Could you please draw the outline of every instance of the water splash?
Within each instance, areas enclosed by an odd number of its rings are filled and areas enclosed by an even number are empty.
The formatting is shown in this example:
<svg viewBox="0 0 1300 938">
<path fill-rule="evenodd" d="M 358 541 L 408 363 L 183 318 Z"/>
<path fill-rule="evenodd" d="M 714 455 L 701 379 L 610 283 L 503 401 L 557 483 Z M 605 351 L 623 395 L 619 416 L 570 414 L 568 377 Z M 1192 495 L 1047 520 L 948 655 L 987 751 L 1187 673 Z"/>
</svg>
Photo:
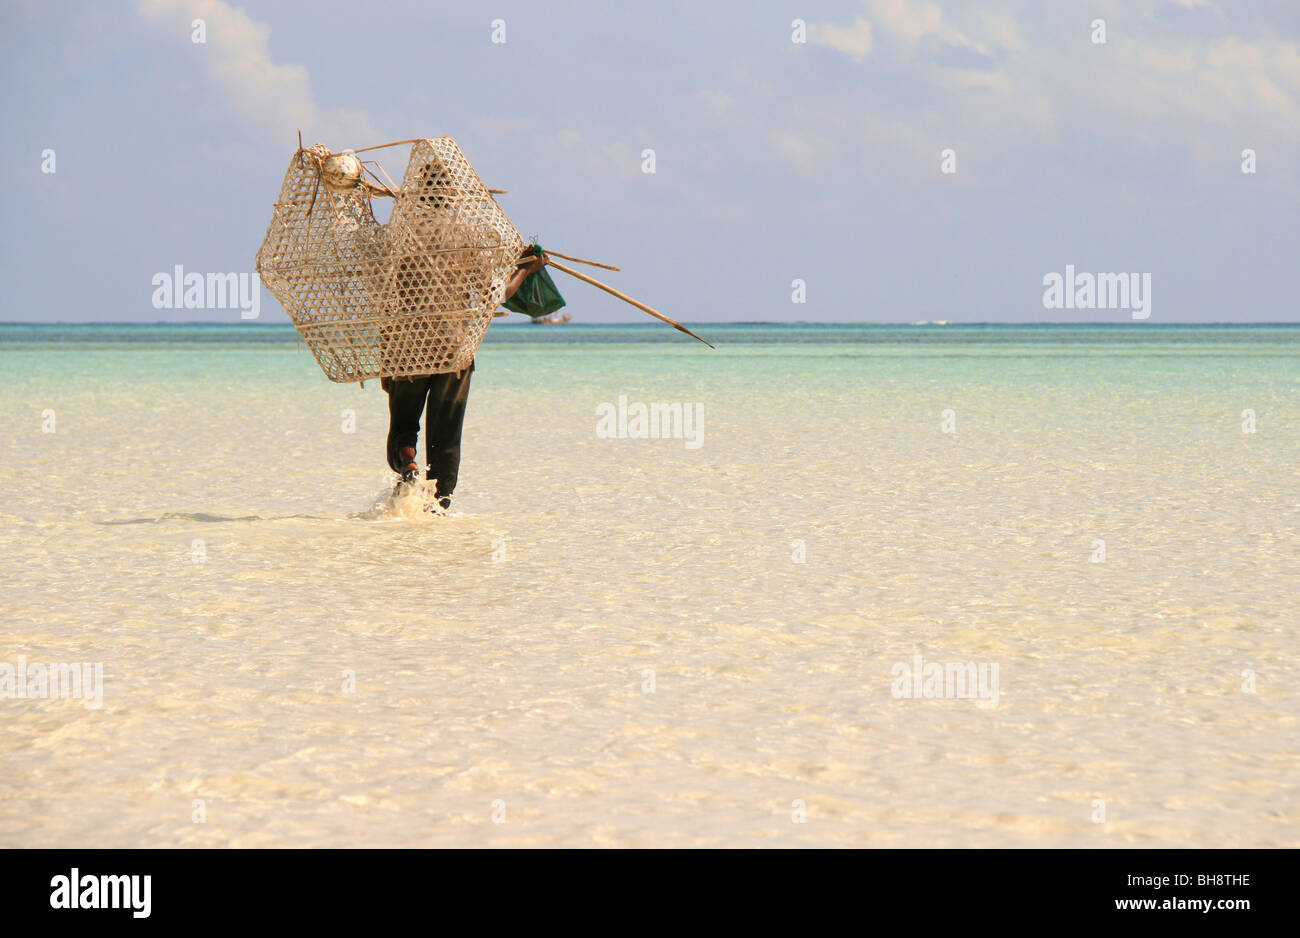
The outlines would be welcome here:
<svg viewBox="0 0 1300 938">
<path fill-rule="evenodd" d="M 434 480 L 419 480 L 411 483 L 394 484 L 376 493 L 367 509 L 354 516 L 362 520 L 381 522 L 398 521 L 421 522 L 448 517 L 450 513 L 441 506 L 436 496 L 436 484 Z"/>
</svg>

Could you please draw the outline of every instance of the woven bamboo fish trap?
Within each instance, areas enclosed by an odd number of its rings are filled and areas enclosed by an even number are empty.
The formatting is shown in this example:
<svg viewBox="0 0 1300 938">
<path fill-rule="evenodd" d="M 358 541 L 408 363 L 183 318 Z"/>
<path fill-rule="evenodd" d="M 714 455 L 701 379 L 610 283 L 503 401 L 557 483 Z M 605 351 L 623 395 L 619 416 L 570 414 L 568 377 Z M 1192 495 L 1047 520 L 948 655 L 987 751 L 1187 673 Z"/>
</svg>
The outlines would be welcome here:
<svg viewBox="0 0 1300 938">
<path fill-rule="evenodd" d="M 299 150 L 291 160 L 271 222 L 255 261 L 259 276 L 286 311 L 328 378 L 337 382 L 454 372 L 468 368 L 502 298 L 507 284 L 525 243 L 451 137 L 415 140 L 401 185 L 397 190 L 362 179 L 360 162 L 351 152 L 333 154 L 322 144 Z M 390 220 L 382 225 L 374 216 L 370 201 L 376 195 L 394 197 Z"/>
</svg>

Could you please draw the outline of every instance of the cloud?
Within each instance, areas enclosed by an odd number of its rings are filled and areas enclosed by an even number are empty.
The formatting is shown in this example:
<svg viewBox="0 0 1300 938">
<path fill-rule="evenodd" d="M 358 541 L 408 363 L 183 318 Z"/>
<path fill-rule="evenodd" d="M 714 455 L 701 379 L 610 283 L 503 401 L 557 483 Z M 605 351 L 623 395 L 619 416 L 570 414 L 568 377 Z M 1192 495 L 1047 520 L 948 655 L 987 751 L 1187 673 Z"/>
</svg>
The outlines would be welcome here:
<svg viewBox="0 0 1300 938">
<path fill-rule="evenodd" d="M 274 63 L 270 50 L 270 27 L 222 0 L 137 0 L 137 9 L 147 19 L 174 30 L 174 34 L 188 42 L 191 20 L 202 19 L 206 27 L 206 43 L 201 45 L 207 75 L 227 99 L 233 112 L 260 130 L 285 135 L 301 128 L 306 144 L 315 140 L 344 141 L 343 145 L 374 142 L 380 138 L 367 111 L 359 108 L 321 108 L 312 92 L 310 71 L 303 65 Z"/>
<path fill-rule="evenodd" d="M 935 5 L 927 3 L 913 3 L 908 0 L 870 0 L 867 4 L 874 16 L 891 32 L 912 43 L 928 35 L 944 36 L 952 31 L 945 27 L 942 11 Z"/>
<path fill-rule="evenodd" d="M 862 0 L 862 12 L 850 27 L 809 23 L 809 40 L 847 55 L 863 70 L 864 83 L 889 91 L 838 103 L 842 115 L 817 115 L 839 130 L 838 149 L 853 150 L 853 138 L 904 149 L 909 143 L 891 130 L 902 119 L 926 138 L 975 141 L 985 166 L 1017 149 L 1040 155 L 1052 147 L 1077 146 L 1083 131 L 1097 148 L 1178 159 L 1221 180 L 1234 155 L 1246 146 L 1273 153 L 1274 181 L 1290 189 L 1297 183 L 1288 157 L 1300 138 L 1300 50 L 1293 31 L 1279 31 L 1286 18 L 1277 13 L 1226 12 L 1207 3 L 1182 2 L 1181 7 L 1205 7 L 1222 17 L 1191 32 L 1169 28 L 1159 19 L 1163 10 L 1178 9 L 1166 0 L 1099 1 L 1099 15 L 1111 17 L 1107 44 L 1092 43 L 1089 18 L 1073 18 L 1054 10 L 1045 15 L 1017 0 L 975 5 L 889 0 Z M 774 153 L 801 171 L 816 172 L 807 152 L 775 140 Z M 797 135 L 809 131 L 800 108 L 791 101 L 788 131 Z M 909 157 L 929 156 L 930 145 Z"/>
<path fill-rule="evenodd" d="M 941 8 L 931 3 L 916 3 L 909 0 L 866 0 L 869 17 L 880 25 L 882 34 L 902 51 L 911 55 L 919 49 L 967 50 L 978 57 L 989 57 L 990 47 L 970 37 L 967 31 L 945 16 Z M 977 17 L 987 24 L 987 17 L 976 12 Z"/>
<path fill-rule="evenodd" d="M 833 25 L 812 25 L 809 30 L 809 39 L 813 44 L 824 45 L 849 55 L 856 60 L 861 60 L 870 53 L 872 46 L 872 24 L 860 18 L 849 27 L 843 28 Z"/>
</svg>

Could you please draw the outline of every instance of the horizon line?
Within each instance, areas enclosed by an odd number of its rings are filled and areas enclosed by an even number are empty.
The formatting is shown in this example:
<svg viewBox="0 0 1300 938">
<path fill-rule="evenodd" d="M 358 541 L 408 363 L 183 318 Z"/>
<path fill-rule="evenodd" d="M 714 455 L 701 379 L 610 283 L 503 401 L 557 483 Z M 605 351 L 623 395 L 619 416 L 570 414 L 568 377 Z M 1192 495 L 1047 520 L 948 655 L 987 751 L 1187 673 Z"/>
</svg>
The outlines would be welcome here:
<svg viewBox="0 0 1300 938">
<path fill-rule="evenodd" d="M 739 320 L 723 321 L 681 320 L 692 325 L 709 326 L 791 326 L 810 325 L 855 326 L 863 325 L 904 327 L 951 326 L 1143 326 L 1300 326 L 1300 320 L 1282 321 L 1168 321 L 1152 322 L 1147 320 L 1095 321 L 1063 320 L 1056 321 L 938 320 L 885 322 L 865 320 L 849 321 L 817 320 Z M 261 322 L 249 320 L 187 320 L 55 321 L 14 321 L 0 320 L 0 326 L 211 326 L 296 328 L 292 321 L 276 322 Z M 562 325 L 644 327 L 656 324 L 648 322 L 585 321 L 564 323 Z M 521 321 L 499 324 L 511 327 L 534 325 Z"/>
</svg>

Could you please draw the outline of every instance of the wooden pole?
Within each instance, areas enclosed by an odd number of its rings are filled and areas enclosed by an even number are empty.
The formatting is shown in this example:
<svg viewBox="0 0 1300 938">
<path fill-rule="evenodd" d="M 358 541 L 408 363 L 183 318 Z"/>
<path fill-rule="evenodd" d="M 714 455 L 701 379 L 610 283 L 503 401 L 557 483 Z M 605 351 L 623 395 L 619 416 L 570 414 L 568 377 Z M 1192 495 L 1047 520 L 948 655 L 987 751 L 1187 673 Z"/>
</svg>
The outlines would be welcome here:
<svg viewBox="0 0 1300 938">
<path fill-rule="evenodd" d="M 571 268 L 552 260 L 548 261 L 548 265 L 567 273 L 604 291 L 626 302 L 684 333 L 713 348 L 712 344 L 678 322 L 662 314 L 650 307 L 626 295 L 612 287 Z"/>
</svg>

